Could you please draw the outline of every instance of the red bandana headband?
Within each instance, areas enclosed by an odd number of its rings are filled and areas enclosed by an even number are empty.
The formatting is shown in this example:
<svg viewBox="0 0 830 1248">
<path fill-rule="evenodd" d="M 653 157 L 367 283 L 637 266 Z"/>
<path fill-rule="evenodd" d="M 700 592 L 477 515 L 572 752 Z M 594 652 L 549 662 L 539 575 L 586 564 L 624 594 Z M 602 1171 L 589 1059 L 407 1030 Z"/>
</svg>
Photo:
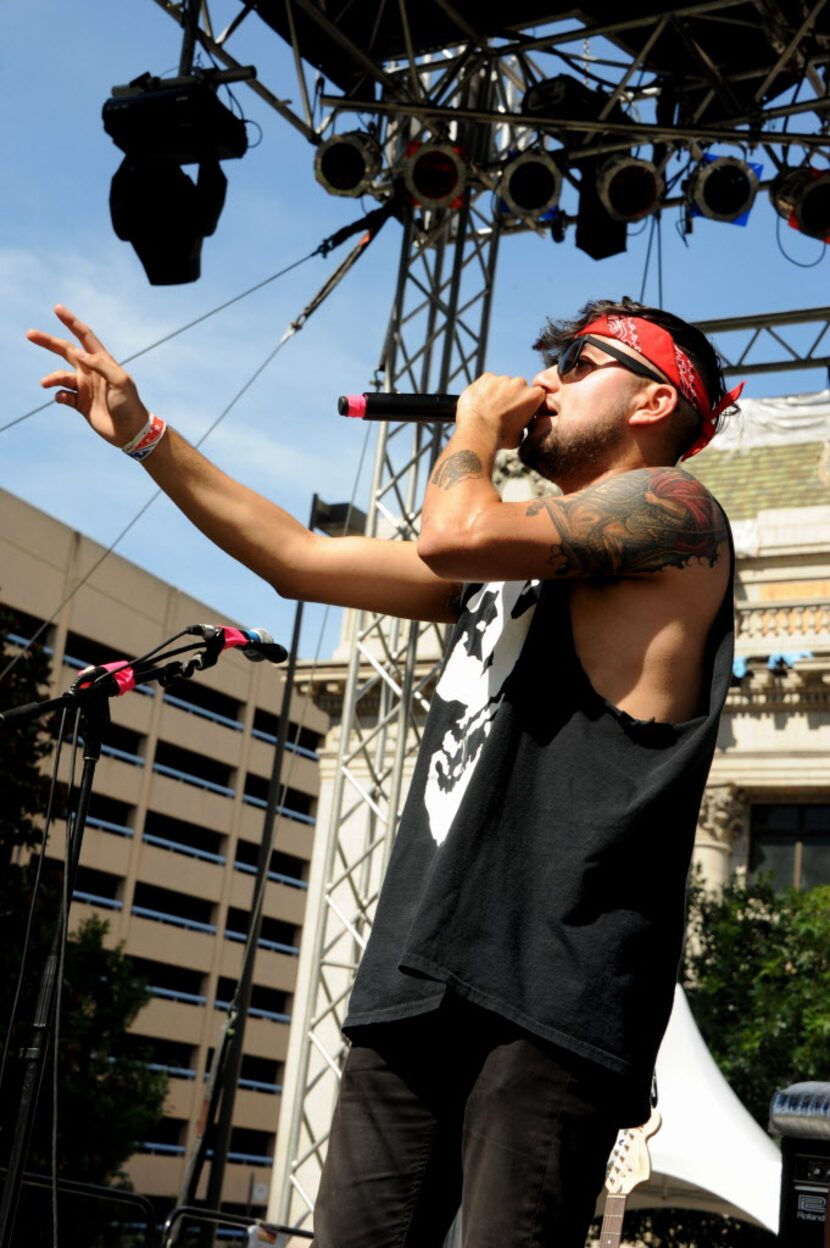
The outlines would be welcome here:
<svg viewBox="0 0 830 1248">
<path fill-rule="evenodd" d="M 629 346 L 661 371 L 700 415 L 702 422 L 700 436 L 680 459 L 685 460 L 696 454 L 708 444 L 715 435 L 717 417 L 740 396 L 744 382 L 729 391 L 713 408 L 701 377 L 689 358 L 677 345 L 669 332 L 651 321 L 637 317 L 615 315 L 597 319 L 586 326 L 576 336 L 595 334 L 615 339 Z"/>
</svg>

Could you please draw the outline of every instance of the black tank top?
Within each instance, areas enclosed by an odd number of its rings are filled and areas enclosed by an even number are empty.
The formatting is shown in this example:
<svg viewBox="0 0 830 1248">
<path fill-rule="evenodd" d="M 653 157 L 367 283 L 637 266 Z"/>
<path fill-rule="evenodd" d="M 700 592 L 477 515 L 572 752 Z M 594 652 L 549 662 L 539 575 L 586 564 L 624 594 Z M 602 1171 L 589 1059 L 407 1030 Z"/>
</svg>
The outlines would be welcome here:
<svg viewBox="0 0 830 1248">
<path fill-rule="evenodd" d="M 615 1072 L 630 1090 L 631 1122 L 647 1116 L 647 1096 L 656 1054 L 669 1017 L 684 931 L 685 887 L 701 799 L 716 742 L 718 722 L 731 677 L 733 634 L 732 577 L 707 641 L 704 712 L 675 725 L 634 719 L 597 695 L 577 658 L 571 628 L 568 583 L 549 581 L 468 587 L 430 713 L 370 939 L 354 988 L 344 1031 L 419 1014 L 437 1006 L 448 988 L 469 1001 L 506 1017 L 522 1028 Z"/>
</svg>

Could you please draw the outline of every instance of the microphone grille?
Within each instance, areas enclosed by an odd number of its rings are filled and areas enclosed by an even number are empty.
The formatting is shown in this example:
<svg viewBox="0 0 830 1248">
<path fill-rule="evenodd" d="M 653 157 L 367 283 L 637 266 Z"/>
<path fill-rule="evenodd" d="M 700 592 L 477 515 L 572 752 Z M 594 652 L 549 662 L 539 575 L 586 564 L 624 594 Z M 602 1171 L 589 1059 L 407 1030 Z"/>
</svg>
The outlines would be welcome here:
<svg viewBox="0 0 830 1248">
<path fill-rule="evenodd" d="M 254 629 L 245 630 L 256 640 L 266 644 L 274 644 L 274 638 L 265 628 L 252 628 Z"/>
</svg>

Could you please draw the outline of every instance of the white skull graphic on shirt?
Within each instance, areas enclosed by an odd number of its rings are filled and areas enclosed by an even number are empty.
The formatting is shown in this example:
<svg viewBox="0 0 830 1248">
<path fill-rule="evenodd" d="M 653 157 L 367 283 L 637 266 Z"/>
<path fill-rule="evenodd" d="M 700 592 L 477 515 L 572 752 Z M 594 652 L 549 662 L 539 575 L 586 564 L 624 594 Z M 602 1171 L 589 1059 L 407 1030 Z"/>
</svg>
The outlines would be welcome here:
<svg viewBox="0 0 830 1248">
<path fill-rule="evenodd" d="M 444 702 L 457 707 L 457 719 L 445 733 L 440 746 L 431 756 L 424 795 L 431 835 L 439 846 L 445 840 L 468 787 L 504 695 L 504 686 L 518 659 L 526 638 L 537 599 L 538 581 L 493 583 L 480 587 L 468 601 L 462 628 L 458 633 L 435 692 Z"/>
</svg>

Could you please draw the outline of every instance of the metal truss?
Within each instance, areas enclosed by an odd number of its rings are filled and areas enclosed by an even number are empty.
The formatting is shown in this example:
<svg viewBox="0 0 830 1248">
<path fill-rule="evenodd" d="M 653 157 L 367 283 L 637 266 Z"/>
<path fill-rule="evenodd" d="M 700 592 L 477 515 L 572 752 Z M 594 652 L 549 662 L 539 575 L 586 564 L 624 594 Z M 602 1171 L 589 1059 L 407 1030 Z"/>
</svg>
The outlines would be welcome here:
<svg viewBox="0 0 830 1248">
<path fill-rule="evenodd" d="M 443 628 L 363 613 L 355 621 L 339 737 L 339 753 L 327 829 L 318 821 L 318 841 L 310 888 L 277 1147 L 272 1208 L 283 1209 L 290 1224 L 301 1225 L 313 1208 L 344 1051 L 340 1030 L 356 968 L 364 948 L 397 827 L 405 785 L 411 773 L 445 641 Z M 384 389 L 450 392 L 464 386 L 483 370 L 499 233 L 484 215 L 481 196 L 469 191 L 458 211 L 433 215 L 417 230 L 411 223 L 404 232 L 396 293 L 380 369 Z M 421 499 L 429 471 L 443 444 L 446 426 L 403 423 L 380 426 L 369 520 L 371 532 L 395 540 L 409 540 L 416 535 Z"/>
<path fill-rule="evenodd" d="M 697 322 L 698 328 L 715 339 L 717 347 L 725 361 L 724 375 L 742 375 L 784 372 L 819 367 L 830 370 L 830 306 L 818 308 L 779 312 Z M 741 336 L 733 342 L 733 335 Z"/>
<path fill-rule="evenodd" d="M 618 18 L 616 6 L 596 0 L 581 6 L 578 21 L 569 5 L 524 3 L 524 26 L 500 20 L 490 31 L 479 6 L 458 0 L 375 0 L 375 4 L 345 5 L 336 22 L 324 0 L 154 0 L 185 29 L 186 37 L 229 70 L 245 70 L 230 48 L 264 22 L 291 46 L 296 79 L 296 105 L 258 79 L 247 85 L 315 146 L 338 129 L 354 126 L 353 113 L 370 118 L 379 138 L 405 114 L 426 134 L 447 142 L 464 126 L 467 134 L 500 129 L 508 142 L 478 144 L 478 157 L 468 150 L 471 177 L 481 187 L 494 185 L 506 153 L 529 146 L 553 148 L 561 162 L 566 179 L 578 189 L 582 173 L 578 163 L 650 144 L 670 189 L 713 143 L 766 153 L 774 171 L 830 153 L 830 89 L 830 0 L 784 8 L 768 0 L 711 0 Z M 566 97 L 559 108 L 526 110 L 526 92 L 559 74 L 605 97 L 598 116 L 579 114 L 578 97 Z M 493 82 L 511 84 L 511 102 L 497 96 L 487 102 L 462 100 L 466 85 L 482 72 Z M 396 170 L 386 165 L 369 192 L 382 200 L 391 194 Z M 319 90 L 321 72 L 334 90 Z"/>
</svg>

